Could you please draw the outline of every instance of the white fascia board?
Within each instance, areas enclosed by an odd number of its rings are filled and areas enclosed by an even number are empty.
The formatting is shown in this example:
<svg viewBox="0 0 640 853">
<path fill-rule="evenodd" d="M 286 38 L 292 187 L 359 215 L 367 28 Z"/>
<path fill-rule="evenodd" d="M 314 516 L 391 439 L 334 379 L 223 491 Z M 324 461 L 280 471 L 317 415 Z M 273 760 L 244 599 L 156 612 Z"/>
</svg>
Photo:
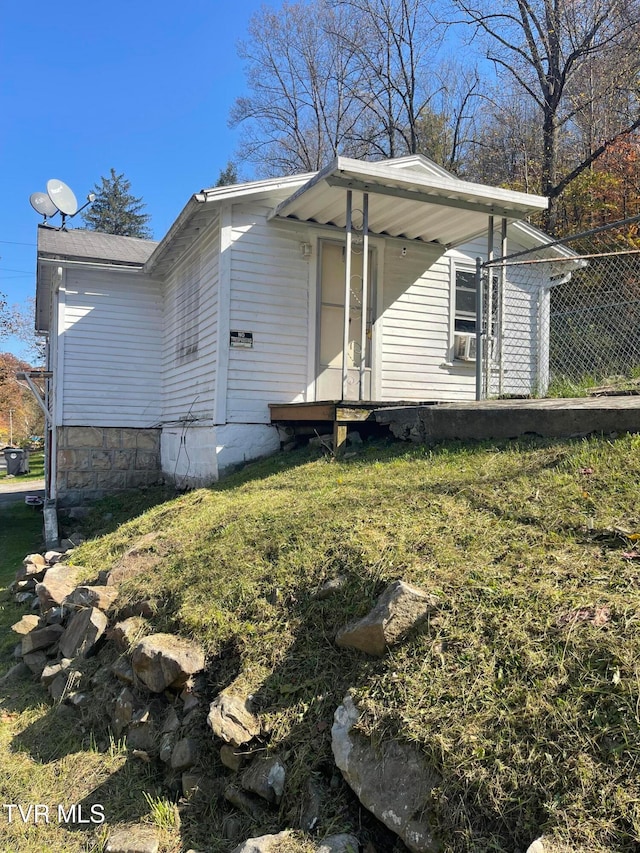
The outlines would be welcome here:
<svg viewBox="0 0 640 853">
<path fill-rule="evenodd" d="M 200 194 L 195 194 L 189 200 L 166 234 L 159 243 L 147 261 L 144 268 L 146 272 L 151 273 L 173 239 L 186 224 L 193 214 L 206 199 Z"/>
<path fill-rule="evenodd" d="M 301 196 L 325 179 L 340 178 L 347 184 L 349 179 L 362 185 L 371 182 L 370 192 L 375 193 L 375 184 L 384 186 L 388 194 L 393 194 L 394 188 L 401 192 L 415 193 L 416 201 L 428 201 L 428 196 L 440 197 L 445 204 L 447 198 L 486 206 L 497 205 L 508 208 L 514 216 L 525 216 L 539 210 L 547 210 L 548 198 L 464 181 L 453 176 L 445 177 L 405 170 L 387 164 L 373 163 L 337 156 L 333 162 L 317 173 L 288 198 L 281 202 L 268 217 L 288 216 L 287 209 L 291 209 Z"/>
<path fill-rule="evenodd" d="M 305 183 L 319 173 L 309 172 L 283 177 L 266 179 L 245 183 L 204 189 L 197 196 L 204 196 L 204 200 L 208 202 L 230 200 L 266 193 L 276 192 L 281 189 L 289 189 Z"/>
<path fill-rule="evenodd" d="M 366 177 L 385 179 L 405 185 L 407 189 L 447 192 L 462 196 L 466 195 L 471 199 L 487 203 L 498 202 L 535 209 L 547 210 L 549 200 L 545 197 L 465 181 L 453 176 L 448 178 L 420 175 L 416 172 L 402 174 L 399 169 L 377 163 L 368 163 L 348 158 L 339 157 L 334 161 L 336 170 L 353 173 L 360 180 L 366 180 Z"/>
<path fill-rule="evenodd" d="M 550 243 L 554 242 L 553 238 L 538 228 L 524 221 L 517 221 L 510 224 L 509 229 L 513 228 L 518 234 L 514 238 L 523 244 L 525 248 L 541 248 Z M 568 247 L 562 244 L 557 244 L 549 247 L 549 252 L 557 254 L 559 258 L 574 259 L 578 254 Z"/>
<path fill-rule="evenodd" d="M 195 211 L 199 209 L 202 204 L 212 204 L 258 197 L 267 196 L 280 190 L 288 190 L 306 182 L 314 173 L 303 174 L 232 185 L 216 188 L 204 189 L 192 196 L 145 264 L 145 271 L 151 273 L 173 240 L 188 223 Z"/>
</svg>

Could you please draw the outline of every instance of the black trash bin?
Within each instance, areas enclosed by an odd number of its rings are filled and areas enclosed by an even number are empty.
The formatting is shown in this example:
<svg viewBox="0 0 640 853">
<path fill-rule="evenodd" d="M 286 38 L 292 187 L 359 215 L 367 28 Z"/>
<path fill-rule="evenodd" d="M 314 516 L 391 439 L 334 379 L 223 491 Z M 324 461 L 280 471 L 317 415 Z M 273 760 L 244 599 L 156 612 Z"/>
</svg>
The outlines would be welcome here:
<svg viewBox="0 0 640 853">
<path fill-rule="evenodd" d="M 25 451 L 20 448 L 4 448 L 4 454 L 8 476 L 15 476 L 24 473 L 25 459 Z"/>
</svg>

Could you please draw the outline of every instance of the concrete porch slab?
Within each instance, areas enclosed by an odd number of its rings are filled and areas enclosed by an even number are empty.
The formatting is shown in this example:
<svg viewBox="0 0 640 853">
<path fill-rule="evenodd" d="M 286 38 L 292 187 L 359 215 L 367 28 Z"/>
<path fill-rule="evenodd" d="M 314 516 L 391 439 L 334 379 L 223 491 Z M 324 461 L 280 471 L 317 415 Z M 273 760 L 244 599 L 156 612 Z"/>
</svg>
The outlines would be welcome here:
<svg viewBox="0 0 640 853">
<path fill-rule="evenodd" d="M 374 414 L 377 423 L 388 426 L 395 437 L 420 442 L 430 442 L 452 439 L 509 439 L 531 434 L 547 437 L 566 437 L 583 436 L 593 433 L 640 432 L 640 395 L 599 398 L 569 398 L 475 401 L 437 404 L 430 406 L 403 406 L 376 410 Z"/>
</svg>

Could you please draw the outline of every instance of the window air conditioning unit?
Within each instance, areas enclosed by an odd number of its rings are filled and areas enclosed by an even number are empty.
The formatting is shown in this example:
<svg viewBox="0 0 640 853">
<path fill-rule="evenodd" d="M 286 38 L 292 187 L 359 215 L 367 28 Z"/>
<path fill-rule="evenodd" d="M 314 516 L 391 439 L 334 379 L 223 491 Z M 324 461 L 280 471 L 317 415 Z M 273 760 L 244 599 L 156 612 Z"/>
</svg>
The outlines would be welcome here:
<svg viewBox="0 0 640 853">
<path fill-rule="evenodd" d="M 476 362 L 476 337 L 475 333 L 456 333 L 454 336 L 454 358 L 461 361 L 472 362 Z"/>
</svg>

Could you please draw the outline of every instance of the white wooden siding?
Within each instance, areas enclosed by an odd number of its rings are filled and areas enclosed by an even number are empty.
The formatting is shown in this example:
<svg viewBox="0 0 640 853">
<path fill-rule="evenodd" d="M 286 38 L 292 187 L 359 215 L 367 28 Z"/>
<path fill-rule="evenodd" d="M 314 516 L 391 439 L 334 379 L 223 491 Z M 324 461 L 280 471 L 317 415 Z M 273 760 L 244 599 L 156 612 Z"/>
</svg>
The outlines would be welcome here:
<svg viewBox="0 0 640 853">
<path fill-rule="evenodd" d="M 286 223 L 266 222 L 270 208 L 255 203 L 233 206 L 231 266 L 230 330 L 253 332 L 253 349 L 229 349 L 227 405 L 227 422 L 232 423 L 269 423 L 268 403 L 303 401 L 307 383 L 308 298 L 309 262 L 302 257 L 299 232 Z M 221 345 L 229 347 L 229 341 L 224 341 Z"/>
<path fill-rule="evenodd" d="M 443 365 L 449 361 L 451 341 L 451 275 L 450 260 L 447 255 L 437 256 L 437 249 L 408 242 L 406 255 L 402 257 L 399 244 L 395 242 L 387 247 L 382 281 L 383 297 L 381 364 L 381 400 L 440 400 L 470 398 L 474 395 L 475 381 L 472 370 L 463 366 L 443 369 Z"/>
<path fill-rule="evenodd" d="M 162 304 L 160 284 L 139 273 L 68 270 L 65 274 L 65 286 L 63 320 L 59 331 L 63 338 L 60 350 L 63 360 L 63 401 L 62 424 L 70 425 L 120 426 L 147 427 L 158 423 L 160 416 L 161 381 L 159 368 L 161 355 L 162 321 Z"/>
<path fill-rule="evenodd" d="M 520 395 L 538 392 L 538 362 L 540 342 L 539 313 L 539 301 L 542 296 L 541 286 L 542 282 L 540 274 L 546 265 L 539 265 L 539 269 L 534 271 L 529 267 L 512 266 L 507 268 L 507 278 L 504 299 L 503 334 L 502 356 L 503 360 L 503 374 L 502 393 Z M 539 284 L 534 280 L 539 278 Z"/>
<path fill-rule="evenodd" d="M 163 422 L 173 422 L 189 417 L 207 423 L 212 423 L 216 378 L 218 331 L 219 266 L 220 236 L 219 221 L 217 217 L 199 238 L 196 246 L 191 248 L 172 271 L 166 283 L 164 295 L 164 311 L 165 319 L 162 364 L 163 392 Z M 189 352 L 185 352 L 185 342 L 189 343 Z M 198 293 L 193 290 L 197 283 Z"/>
</svg>

